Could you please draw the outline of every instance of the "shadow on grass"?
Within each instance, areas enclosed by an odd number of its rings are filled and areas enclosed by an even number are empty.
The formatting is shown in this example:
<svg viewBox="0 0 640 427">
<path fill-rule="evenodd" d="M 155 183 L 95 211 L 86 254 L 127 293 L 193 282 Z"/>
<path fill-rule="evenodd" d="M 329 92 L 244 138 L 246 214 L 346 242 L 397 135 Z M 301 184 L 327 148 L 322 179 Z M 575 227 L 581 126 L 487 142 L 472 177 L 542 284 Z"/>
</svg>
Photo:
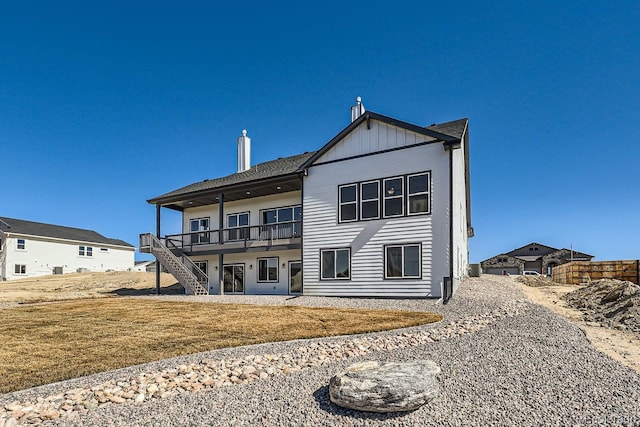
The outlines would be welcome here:
<svg viewBox="0 0 640 427">
<path fill-rule="evenodd" d="M 316 390 L 313 395 L 321 410 L 335 415 L 351 417 L 351 418 L 363 420 L 377 420 L 381 421 L 388 420 L 399 419 L 415 411 L 381 413 L 361 411 L 341 407 L 331 402 L 329 395 L 329 386 L 323 386 Z"/>
<path fill-rule="evenodd" d="M 105 293 L 107 294 L 117 296 L 140 296 L 155 295 L 156 291 L 155 287 L 151 288 L 140 289 L 130 288 L 120 288 Z M 184 295 L 185 291 L 183 287 L 178 283 L 168 286 L 161 286 L 161 295 Z"/>
</svg>

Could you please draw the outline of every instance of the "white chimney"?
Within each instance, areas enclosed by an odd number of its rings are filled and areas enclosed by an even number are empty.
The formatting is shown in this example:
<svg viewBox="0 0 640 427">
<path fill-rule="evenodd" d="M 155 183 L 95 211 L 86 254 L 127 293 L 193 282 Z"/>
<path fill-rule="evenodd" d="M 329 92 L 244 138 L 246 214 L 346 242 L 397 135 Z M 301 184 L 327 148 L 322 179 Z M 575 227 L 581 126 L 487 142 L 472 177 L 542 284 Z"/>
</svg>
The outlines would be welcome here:
<svg viewBox="0 0 640 427">
<path fill-rule="evenodd" d="M 353 122 L 357 119 L 363 114 L 364 114 L 365 110 L 364 106 L 361 101 L 361 97 L 358 96 L 356 99 L 356 105 L 352 106 L 351 109 L 351 122 Z"/>
<path fill-rule="evenodd" d="M 250 163 L 251 139 L 247 135 L 247 129 L 242 130 L 242 135 L 238 138 L 237 142 L 238 154 L 238 166 L 237 173 L 246 171 L 250 169 Z"/>
</svg>

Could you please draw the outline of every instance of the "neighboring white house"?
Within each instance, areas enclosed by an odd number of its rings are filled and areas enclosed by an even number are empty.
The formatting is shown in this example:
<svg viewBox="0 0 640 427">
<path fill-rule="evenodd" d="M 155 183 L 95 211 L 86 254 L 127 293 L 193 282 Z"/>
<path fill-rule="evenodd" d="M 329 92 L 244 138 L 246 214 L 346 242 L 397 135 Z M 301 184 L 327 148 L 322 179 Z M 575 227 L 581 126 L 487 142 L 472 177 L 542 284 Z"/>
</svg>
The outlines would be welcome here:
<svg viewBox="0 0 640 427">
<path fill-rule="evenodd" d="M 352 122 L 317 152 L 306 153 L 249 166 L 250 140 L 244 131 L 238 139 L 238 172 L 225 177 L 201 181 L 149 200 L 156 208 L 156 239 L 149 234 L 141 235 L 141 251 L 151 252 L 168 268 L 178 260 L 188 263 L 183 279 L 173 270 L 174 275 L 184 284 L 190 271 L 195 275 L 194 283 L 186 286 L 188 292 L 202 293 L 293 294 L 339 296 L 417 297 L 450 298 L 468 269 L 468 238 L 474 234 L 470 223 L 468 119 L 421 127 L 365 110 L 359 101 L 352 109 Z M 183 212 L 182 234 L 161 236 L 161 211 L 163 207 Z"/>
<path fill-rule="evenodd" d="M 8 280 L 53 274 L 60 274 L 84 271 L 102 272 L 111 270 L 122 271 L 131 270 L 134 265 L 135 247 L 121 240 L 107 238 L 94 231 L 3 217 L 0 217 L 0 280 Z"/>
</svg>

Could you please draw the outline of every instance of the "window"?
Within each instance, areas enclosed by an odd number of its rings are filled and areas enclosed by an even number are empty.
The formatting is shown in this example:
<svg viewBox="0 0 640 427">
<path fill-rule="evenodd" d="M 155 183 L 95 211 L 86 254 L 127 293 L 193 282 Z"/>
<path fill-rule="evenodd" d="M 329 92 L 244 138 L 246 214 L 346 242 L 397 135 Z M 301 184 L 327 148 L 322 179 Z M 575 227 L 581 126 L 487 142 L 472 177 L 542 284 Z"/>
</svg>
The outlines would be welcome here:
<svg viewBox="0 0 640 427">
<path fill-rule="evenodd" d="M 408 215 L 423 213 L 428 213 L 430 210 L 429 195 L 430 173 L 421 173 L 423 174 L 408 175 L 407 204 Z"/>
<path fill-rule="evenodd" d="M 209 231 L 209 218 L 190 219 L 191 242 L 192 244 L 209 243 L 210 237 L 210 233 L 204 231 Z"/>
<path fill-rule="evenodd" d="M 25 239 L 17 239 L 17 249 L 20 250 L 25 250 L 26 246 L 26 242 Z"/>
<path fill-rule="evenodd" d="M 85 256 L 90 257 L 92 256 L 93 248 L 88 246 L 79 246 L 79 253 L 78 251 L 79 256 Z"/>
<path fill-rule="evenodd" d="M 245 213 L 229 214 L 227 217 L 228 236 L 228 240 L 244 240 L 250 238 L 250 229 L 248 228 L 249 222 L 249 212 L 243 212 Z"/>
<path fill-rule="evenodd" d="M 342 222 L 353 221 L 357 220 L 357 207 L 358 203 L 357 198 L 357 184 L 339 186 L 339 221 Z"/>
<path fill-rule="evenodd" d="M 387 217 L 402 216 L 404 213 L 404 181 L 403 177 L 392 178 L 384 179 L 384 216 Z"/>
<path fill-rule="evenodd" d="M 420 278 L 420 263 L 421 257 L 419 244 L 410 244 L 406 245 L 385 246 L 385 278 Z"/>
<path fill-rule="evenodd" d="M 108 248 L 100 248 L 100 251 L 104 253 L 108 252 Z"/>
<path fill-rule="evenodd" d="M 26 274 L 26 265 L 16 264 L 15 264 L 14 268 L 14 272 L 15 274 L 24 275 Z"/>
<path fill-rule="evenodd" d="M 278 282 L 278 257 L 272 258 L 258 258 L 258 282 Z"/>
<path fill-rule="evenodd" d="M 208 274 L 208 262 L 206 261 L 194 261 L 193 265 L 198 268 L 192 268 L 192 272 L 197 276 L 198 280 L 201 284 L 207 284 L 208 282 L 207 276 Z M 199 269 L 200 271 L 197 270 Z"/>
<path fill-rule="evenodd" d="M 302 209 L 300 205 L 296 206 L 286 207 L 266 210 L 262 211 L 262 225 L 276 225 L 262 228 L 266 238 L 283 239 L 301 236 L 301 226 L 300 222 L 302 218 Z"/>
<path fill-rule="evenodd" d="M 321 279 L 331 279 L 350 280 L 350 249 L 346 248 L 344 249 L 335 249 L 321 250 Z"/>
<path fill-rule="evenodd" d="M 430 190 L 431 186 L 431 172 L 421 172 L 415 174 L 384 178 L 352 184 L 339 185 L 338 190 L 339 195 L 338 208 L 338 221 L 343 222 L 398 217 L 409 215 L 427 214 L 431 212 Z"/>
<path fill-rule="evenodd" d="M 379 197 L 379 181 L 374 181 L 370 182 L 365 182 L 360 185 L 360 219 L 375 219 L 380 217 L 379 210 L 380 210 Z"/>
</svg>

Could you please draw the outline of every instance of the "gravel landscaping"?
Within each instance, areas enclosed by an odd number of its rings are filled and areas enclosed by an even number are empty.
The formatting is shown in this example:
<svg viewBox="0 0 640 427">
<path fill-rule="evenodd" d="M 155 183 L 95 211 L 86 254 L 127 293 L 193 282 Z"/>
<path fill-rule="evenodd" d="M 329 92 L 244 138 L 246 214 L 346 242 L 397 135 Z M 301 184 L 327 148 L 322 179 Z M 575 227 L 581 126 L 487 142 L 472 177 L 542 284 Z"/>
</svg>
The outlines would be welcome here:
<svg viewBox="0 0 640 427">
<path fill-rule="evenodd" d="M 564 425 L 640 425 L 640 375 L 594 349 L 580 329 L 547 309 L 529 302 L 509 278 L 485 276 L 466 280 L 450 303 L 444 306 L 433 300 L 356 299 L 340 298 L 227 296 L 223 297 L 188 297 L 195 300 L 254 303 L 386 308 L 439 312 L 445 316 L 444 322 L 399 330 L 360 335 L 257 345 L 202 353 L 90 376 L 0 396 L 0 426 L 12 424 L 11 416 L 20 415 L 22 423 L 41 422 L 42 417 L 24 415 L 25 409 L 51 403 L 57 405 L 45 425 L 181 426 L 186 425 L 342 426 L 375 425 L 413 426 Z M 441 395 L 426 405 L 410 413 L 384 414 L 351 411 L 336 406 L 329 401 L 328 382 L 333 375 L 359 360 L 411 361 L 430 358 L 441 367 Z M 74 404 L 73 399 L 100 399 L 95 406 Z"/>
</svg>

